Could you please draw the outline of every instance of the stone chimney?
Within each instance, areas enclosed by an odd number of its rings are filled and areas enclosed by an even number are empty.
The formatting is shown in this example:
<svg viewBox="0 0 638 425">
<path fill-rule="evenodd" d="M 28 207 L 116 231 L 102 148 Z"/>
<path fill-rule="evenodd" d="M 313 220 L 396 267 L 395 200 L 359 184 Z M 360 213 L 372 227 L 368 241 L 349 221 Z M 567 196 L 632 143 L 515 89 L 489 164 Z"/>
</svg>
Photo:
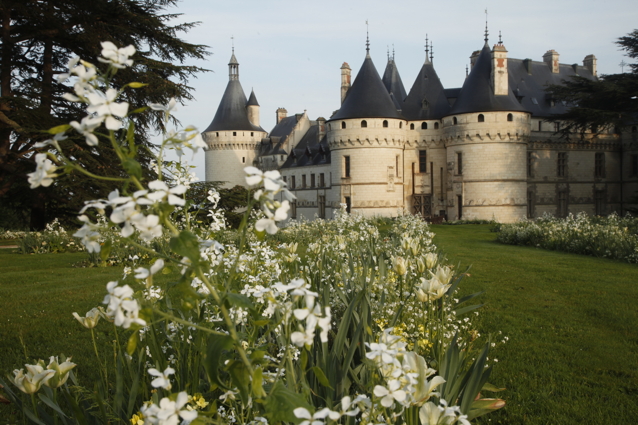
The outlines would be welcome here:
<svg viewBox="0 0 638 425">
<path fill-rule="evenodd" d="M 593 76 L 597 76 L 597 61 L 596 57 L 592 54 L 590 54 L 585 57 L 583 61 L 583 66 L 589 70 Z"/>
<path fill-rule="evenodd" d="M 287 117 L 287 110 L 284 108 L 278 108 L 276 111 L 276 124 L 278 124 L 282 119 Z"/>
<path fill-rule="evenodd" d="M 507 51 L 504 45 L 500 42 L 494 46 L 491 53 L 492 61 L 492 70 L 491 81 L 495 96 L 496 95 L 508 95 L 508 84 Z"/>
<path fill-rule="evenodd" d="M 553 50 L 548 50 L 543 56 L 543 61 L 548 64 L 552 73 L 559 73 L 559 55 L 556 51 L 552 49 Z"/>
<path fill-rule="evenodd" d="M 528 75 L 532 75 L 532 60 L 528 58 L 523 60 L 523 64 L 526 71 L 527 71 Z"/>
<path fill-rule="evenodd" d="M 326 119 L 323 117 L 318 117 L 317 120 L 318 129 L 318 133 L 317 138 L 318 136 L 317 142 L 320 142 L 323 137 L 325 136 L 326 132 Z"/>
<path fill-rule="evenodd" d="M 351 69 L 346 61 L 344 62 L 341 68 L 341 104 L 344 100 L 351 85 Z"/>
<path fill-rule="evenodd" d="M 480 52 L 481 51 L 477 50 L 473 52 L 470 57 L 470 69 L 472 69 L 477 59 L 480 54 Z"/>
</svg>

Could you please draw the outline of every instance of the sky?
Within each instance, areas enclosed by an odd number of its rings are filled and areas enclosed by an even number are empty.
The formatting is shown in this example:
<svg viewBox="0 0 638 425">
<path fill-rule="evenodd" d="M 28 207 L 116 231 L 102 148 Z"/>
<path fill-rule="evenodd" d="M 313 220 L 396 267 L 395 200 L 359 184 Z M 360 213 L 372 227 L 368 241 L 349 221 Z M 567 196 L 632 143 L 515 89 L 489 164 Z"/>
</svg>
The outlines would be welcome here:
<svg viewBox="0 0 638 425">
<path fill-rule="evenodd" d="M 323 1 L 291 0 L 183 0 L 166 12 L 183 14 L 174 22 L 201 22 L 196 27 L 179 37 L 191 43 L 207 45 L 211 54 L 206 60 L 186 62 L 210 70 L 189 81 L 195 98 L 180 106 L 175 114 L 184 126 L 193 125 L 203 131 L 212 121 L 228 81 L 228 65 L 233 43 L 239 64 L 239 79 L 248 98 L 253 88 L 260 104 L 261 126 L 268 132 L 275 126 L 275 109 L 285 107 L 289 115 L 306 111 L 311 119 L 330 116 L 340 105 L 340 69 L 343 62 L 350 64 L 353 81 L 365 57 L 366 29 L 369 33 L 371 58 L 381 76 L 386 67 L 388 51 L 392 52 L 405 88 L 409 91 L 425 59 L 425 37 L 433 43 L 434 66 L 445 88 L 462 87 L 471 52 L 482 48 L 487 14 L 490 46 L 497 42 L 499 32 L 511 58 L 541 60 L 546 50 L 555 49 L 560 55 L 560 63 L 580 63 L 589 53 L 597 56 L 598 75 L 621 73 L 620 61 L 631 62 L 614 43 L 618 38 L 638 28 L 638 5 L 635 0 L 529 0 L 452 0 L 442 1 L 420 0 L 327 0 Z M 204 180 L 204 153 L 200 151 L 194 158 L 187 157 L 200 180 Z"/>
</svg>

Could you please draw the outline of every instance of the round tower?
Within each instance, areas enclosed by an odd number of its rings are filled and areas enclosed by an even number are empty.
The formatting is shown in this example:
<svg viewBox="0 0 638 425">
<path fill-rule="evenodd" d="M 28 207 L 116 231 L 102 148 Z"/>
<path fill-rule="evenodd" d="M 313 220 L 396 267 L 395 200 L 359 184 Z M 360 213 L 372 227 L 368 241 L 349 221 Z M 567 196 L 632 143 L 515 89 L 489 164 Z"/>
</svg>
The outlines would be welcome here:
<svg viewBox="0 0 638 425">
<path fill-rule="evenodd" d="M 245 174 L 243 170 L 246 166 L 253 165 L 258 144 L 268 134 L 259 124 L 259 105 L 253 90 L 248 101 L 239 80 L 239 64 L 233 51 L 229 65 L 229 81 L 214 118 L 202 135 L 207 147 L 205 154 L 206 181 L 219 181 L 224 182 L 224 187 L 232 187 L 236 185 L 245 185 Z"/>
<path fill-rule="evenodd" d="M 442 121 L 447 150 L 447 211 L 448 219 L 495 219 L 500 222 L 514 222 L 526 216 L 527 188 L 526 162 L 527 152 L 527 142 L 530 130 L 530 115 L 520 103 L 508 86 L 507 51 L 501 41 L 491 49 L 486 41 L 452 108 Z"/>
<path fill-rule="evenodd" d="M 397 110 L 395 103 L 386 89 L 370 57 L 369 51 L 340 108 L 327 122 L 326 134 L 331 153 L 331 183 L 336 190 L 331 191 L 332 198 L 327 200 L 332 206 L 338 208 L 340 203 L 345 203 L 351 212 L 356 212 L 369 216 L 379 215 L 386 216 L 396 216 L 399 210 L 405 207 L 403 178 L 405 174 L 404 165 L 404 151 L 406 122 Z"/>
</svg>

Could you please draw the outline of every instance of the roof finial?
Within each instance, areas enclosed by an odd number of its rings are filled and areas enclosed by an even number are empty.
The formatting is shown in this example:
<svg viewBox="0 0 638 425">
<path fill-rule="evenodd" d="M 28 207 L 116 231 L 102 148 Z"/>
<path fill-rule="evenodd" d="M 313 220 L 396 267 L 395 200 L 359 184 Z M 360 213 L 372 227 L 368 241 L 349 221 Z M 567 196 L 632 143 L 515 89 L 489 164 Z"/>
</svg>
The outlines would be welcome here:
<svg viewBox="0 0 638 425">
<path fill-rule="evenodd" d="M 430 62 L 434 63 L 433 62 L 433 44 L 431 40 L 430 42 Z"/>
<path fill-rule="evenodd" d="M 369 40 L 369 27 L 368 20 L 366 20 L 366 52 L 367 52 L 366 56 L 369 56 L 370 45 Z"/>
<path fill-rule="evenodd" d="M 426 59 L 426 63 L 429 59 L 429 47 L 428 40 L 428 36 L 426 33 L 426 40 L 425 38 L 426 43 L 425 45 Z"/>
<path fill-rule="evenodd" d="M 234 36 L 231 36 L 231 42 L 232 50 L 232 54 L 234 54 Z"/>
<path fill-rule="evenodd" d="M 395 56 L 395 52 L 394 43 L 393 46 L 392 55 L 392 59 L 394 62 Z"/>
<path fill-rule="evenodd" d="M 466 79 L 469 75 L 469 69 L 467 63 L 466 66 Z"/>
<path fill-rule="evenodd" d="M 485 37 L 484 39 L 486 44 L 488 44 L 488 11 L 486 7 L 485 12 L 486 20 L 485 33 Z"/>
<path fill-rule="evenodd" d="M 389 62 L 390 60 L 390 56 L 389 45 L 387 45 L 387 58 Z"/>
</svg>

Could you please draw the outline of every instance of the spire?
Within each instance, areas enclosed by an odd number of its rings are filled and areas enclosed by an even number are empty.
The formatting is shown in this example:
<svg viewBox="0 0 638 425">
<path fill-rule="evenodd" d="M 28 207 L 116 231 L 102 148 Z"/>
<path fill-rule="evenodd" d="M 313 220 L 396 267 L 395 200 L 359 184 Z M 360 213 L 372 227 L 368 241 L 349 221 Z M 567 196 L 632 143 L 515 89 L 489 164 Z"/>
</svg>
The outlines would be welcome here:
<svg viewBox="0 0 638 425">
<path fill-rule="evenodd" d="M 425 60 L 427 64 L 429 61 L 429 49 L 428 40 L 428 36 L 426 33 L 426 37 L 425 42 L 426 40 L 425 49 L 426 54 L 425 56 Z"/>
<path fill-rule="evenodd" d="M 431 40 L 430 43 L 430 62 L 433 62 L 433 45 Z"/>
<path fill-rule="evenodd" d="M 229 67 L 229 80 L 231 81 L 240 79 L 238 77 L 238 70 L 239 64 L 236 57 L 235 58 L 234 49 L 234 37 L 231 37 L 232 49 L 232 54 L 228 65 Z"/>
<path fill-rule="evenodd" d="M 366 57 L 370 57 L 369 52 L 370 48 L 369 37 L 369 31 L 368 20 L 366 20 Z"/>
<path fill-rule="evenodd" d="M 468 77 L 469 73 L 469 69 L 467 63 L 466 65 L 466 78 Z"/>
<path fill-rule="evenodd" d="M 389 62 L 390 60 L 390 56 L 389 45 L 387 45 L 387 58 Z"/>
<path fill-rule="evenodd" d="M 503 45 L 501 33 L 500 29 L 499 32 L 499 39 L 498 43 L 499 45 Z"/>
<path fill-rule="evenodd" d="M 392 55 L 392 59 L 394 62 L 395 56 L 395 52 L 394 43 L 393 46 Z"/>
<path fill-rule="evenodd" d="M 484 38 L 485 42 L 485 45 L 488 45 L 488 34 L 489 36 L 488 27 L 488 12 L 486 8 L 485 10 L 486 22 Z"/>
</svg>

